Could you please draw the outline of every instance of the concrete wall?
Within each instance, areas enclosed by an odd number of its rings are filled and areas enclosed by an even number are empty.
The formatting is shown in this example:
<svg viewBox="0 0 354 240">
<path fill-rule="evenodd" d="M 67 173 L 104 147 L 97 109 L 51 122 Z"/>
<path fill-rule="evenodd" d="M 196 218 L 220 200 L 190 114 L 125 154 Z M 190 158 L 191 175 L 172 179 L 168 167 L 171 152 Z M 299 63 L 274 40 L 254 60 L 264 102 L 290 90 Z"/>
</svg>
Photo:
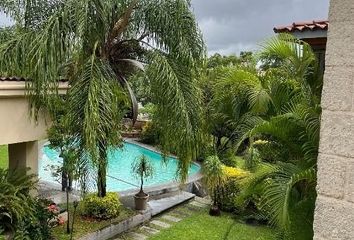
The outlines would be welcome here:
<svg viewBox="0 0 354 240">
<path fill-rule="evenodd" d="M 8 145 L 9 155 L 9 169 L 20 169 L 30 167 L 32 173 L 38 173 L 38 140 L 44 139 L 46 138 L 47 128 L 50 126 L 51 122 L 47 114 L 42 113 L 38 116 L 38 120 L 36 121 L 29 115 L 29 103 L 25 93 L 25 82 L 21 81 L 0 81 L 0 145 Z M 67 84 L 63 83 L 60 83 L 59 88 L 59 94 L 65 94 L 67 89 Z"/>
<path fill-rule="evenodd" d="M 38 174 L 38 151 L 39 153 L 38 145 L 38 141 L 33 141 L 31 142 L 27 142 L 21 143 L 11 144 L 8 146 L 9 156 L 9 169 L 21 169 L 30 168 L 30 173 Z"/>
<path fill-rule="evenodd" d="M 48 118 L 47 121 L 43 115 L 38 118 L 38 122 L 31 118 L 29 114 L 29 104 L 27 100 L 23 97 L 14 97 L 0 98 L 0 145 L 9 144 L 32 141 L 42 139 L 46 137 L 47 123 L 51 123 Z"/>
<path fill-rule="evenodd" d="M 318 161 L 318 196 L 316 204 L 314 229 L 315 233 L 314 240 L 354 239 L 354 0 L 331 0 L 329 19 L 329 26 L 326 61 L 326 68 L 322 101 L 323 112 L 321 123 L 321 134 L 320 147 Z"/>
</svg>

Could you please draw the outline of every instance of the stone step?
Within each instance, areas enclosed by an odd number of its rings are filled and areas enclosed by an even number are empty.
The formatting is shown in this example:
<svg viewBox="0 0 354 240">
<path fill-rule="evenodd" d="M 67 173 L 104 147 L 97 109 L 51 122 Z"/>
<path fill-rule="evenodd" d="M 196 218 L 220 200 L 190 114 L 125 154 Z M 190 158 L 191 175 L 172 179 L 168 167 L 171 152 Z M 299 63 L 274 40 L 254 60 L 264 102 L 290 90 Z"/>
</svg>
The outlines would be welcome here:
<svg viewBox="0 0 354 240">
<path fill-rule="evenodd" d="M 197 197 L 196 195 L 195 200 L 195 201 L 203 204 L 210 205 L 211 203 L 211 199 L 209 198 L 205 198 Z"/>
<path fill-rule="evenodd" d="M 157 229 L 146 226 L 143 226 L 139 229 L 141 230 L 148 233 L 153 235 L 158 233 L 161 232 Z"/>
<path fill-rule="evenodd" d="M 178 210 L 173 210 L 173 213 L 179 217 L 185 218 L 191 216 L 191 212 L 189 210 L 188 212 L 177 209 Z"/>
<path fill-rule="evenodd" d="M 150 222 L 151 224 L 164 228 L 169 228 L 171 225 L 167 223 L 157 220 L 154 220 Z"/>
<path fill-rule="evenodd" d="M 180 204 L 190 200 L 194 198 L 195 196 L 194 194 L 187 192 L 182 191 L 177 194 L 173 196 L 157 200 L 153 200 L 149 202 L 149 205 L 152 211 L 152 216 L 154 216 L 163 212 L 167 210 Z"/>
<path fill-rule="evenodd" d="M 201 208 L 204 208 L 208 206 L 207 204 L 202 203 L 195 201 L 190 202 L 191 205 Z"/>
<path fill-rule="evenodd" d="M 182 220 L 182 219 L 169 215 L 163 215 L 162 218 L 171 222 L 178 222 Z"/>
<path fill-rule="evenodd" d="M 126 235 L 129 237 L 133 239 L 134 240 L 143 240 L 148 239 L 148 236 L 144 235 L 140 233 L 132 232 L 130 232 Z"/>
</svg>

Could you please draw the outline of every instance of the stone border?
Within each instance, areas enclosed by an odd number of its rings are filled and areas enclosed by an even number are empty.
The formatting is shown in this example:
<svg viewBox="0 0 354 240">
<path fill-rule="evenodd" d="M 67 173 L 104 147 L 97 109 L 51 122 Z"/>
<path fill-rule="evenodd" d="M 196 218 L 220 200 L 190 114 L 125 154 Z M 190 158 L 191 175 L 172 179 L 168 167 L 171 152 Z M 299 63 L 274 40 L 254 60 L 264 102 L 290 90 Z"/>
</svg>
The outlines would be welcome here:
<svg viewBox="0 0 354 240">
<path fill-rule="evenodd" d="M 149 210 L 147 210 L 120 222 L 115 224 L 111 224 L 110 226 L 106 227 L 92 233 L 90 233 L 84 236 L 79 238 L 78 240 L 95 240 L 99 239 L 102 240 L 106 240 L 111 238 L 119 234 L 135 227 L 151 219 L 152 217 L 152 213 L 150 208 Z"/>
</svg>

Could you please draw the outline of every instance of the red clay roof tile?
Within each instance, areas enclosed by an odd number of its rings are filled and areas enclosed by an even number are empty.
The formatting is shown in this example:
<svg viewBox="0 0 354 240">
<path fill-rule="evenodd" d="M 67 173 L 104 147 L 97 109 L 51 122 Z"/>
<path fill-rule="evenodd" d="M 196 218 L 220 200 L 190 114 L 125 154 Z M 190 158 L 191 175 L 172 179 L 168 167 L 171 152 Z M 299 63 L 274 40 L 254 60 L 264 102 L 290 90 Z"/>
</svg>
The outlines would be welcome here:
<svg viewBox="0 0 354 240">
<path fill-rule="evenodd" d="M 274 27 L 273 29 L 275 33 L 290 32 L 300 31 L 300 32 L 308 30 L 312 31 L 319 30 L 327 30 L 328 28 L 328 20 L 313 20 L 315 21 L 299 22 L 294 22 L 292 25 L 288 26 L 284 26 Z"/>
</svg>

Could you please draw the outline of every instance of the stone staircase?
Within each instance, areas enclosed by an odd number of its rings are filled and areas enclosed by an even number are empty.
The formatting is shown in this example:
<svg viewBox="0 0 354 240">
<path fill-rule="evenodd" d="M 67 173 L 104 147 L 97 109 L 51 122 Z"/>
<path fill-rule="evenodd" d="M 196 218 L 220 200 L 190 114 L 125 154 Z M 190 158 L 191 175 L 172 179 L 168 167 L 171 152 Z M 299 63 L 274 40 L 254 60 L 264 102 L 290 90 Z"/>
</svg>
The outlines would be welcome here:
<svg viewBox="0 0 354 240">
<path fill-rule="evenodd" d="M 159 233 L 162 229 L 166 229 L 171 227 L 183 220 L 187 218 L 196 212 L 204 210 L 210 206 L 210 201 L 206 199 L 193 196 L 193 197 L 183 201 L 182 199 L 192 196 L 185 193 L 181 193 L 183 194 L 179 196 L 175 196 L 158 200 L 152 201 L 150 203 L 154 212 L 154 206 L 155 208 L 155 214 L 153 218 L 148 222 L 126 233 L 120 234 L 111 240 L 142 240 L 149 239 L 149 237 Z M 162 206 L 171 206 L 170 211 L 163 210 Z M 172 203 L 180 200 L 180 206 L 172 205 Z"/>
</svg>

